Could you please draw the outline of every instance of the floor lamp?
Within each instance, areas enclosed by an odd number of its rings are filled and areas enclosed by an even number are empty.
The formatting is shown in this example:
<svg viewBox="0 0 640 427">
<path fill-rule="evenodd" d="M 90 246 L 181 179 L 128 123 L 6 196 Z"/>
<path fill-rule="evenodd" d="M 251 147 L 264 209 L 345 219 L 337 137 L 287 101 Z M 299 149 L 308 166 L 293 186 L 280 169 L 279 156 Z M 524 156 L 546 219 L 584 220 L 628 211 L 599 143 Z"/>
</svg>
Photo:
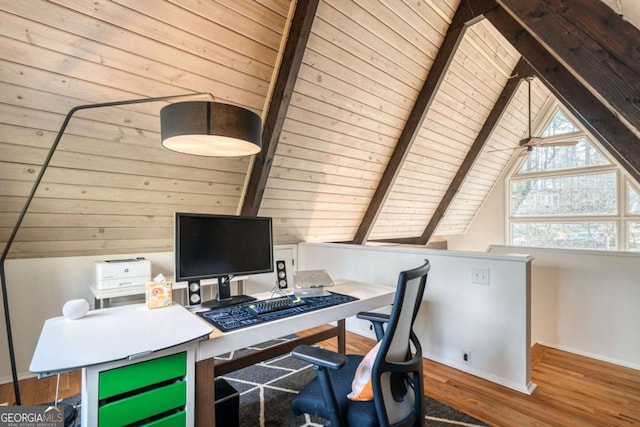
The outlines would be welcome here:
<svg viewBox="0 0 640 427">
<path fill-rule="evenodd" d="M 160 113 L 162 146 L 171 150 L 187 154 L 218 157 L 237 157 L 255 154 L 261 150 L 261 118 L 255 113 L 238 106 L 210 101 L 192 100 L 169 104 L 162 108 Z M 67 114 L 60 128 L 13 228 L 0 259 L 0 277 L 7 338 L 16 405 L 21 405 L 21 401 L 9 309 L 5 270 L 5 261 L 13 242 L 38 188 L 45 172 L 72 117 L 78 111 L 90 109 L 183 99 L 206 95 L 213 99 L 212 95 L 208 93 L 185 94 L 83 105 L 72 108 Z"/>
</svg>

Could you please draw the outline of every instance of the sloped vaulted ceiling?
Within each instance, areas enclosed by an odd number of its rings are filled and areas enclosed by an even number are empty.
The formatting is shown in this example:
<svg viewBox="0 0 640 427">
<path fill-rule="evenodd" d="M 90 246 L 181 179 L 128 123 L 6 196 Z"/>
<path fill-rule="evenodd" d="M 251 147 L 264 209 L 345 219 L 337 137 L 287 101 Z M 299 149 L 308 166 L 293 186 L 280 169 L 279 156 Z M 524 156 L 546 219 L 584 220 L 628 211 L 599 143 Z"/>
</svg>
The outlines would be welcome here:
<svg viewBox="0 0 640 427">
<path fill-rule="evenodd" d="M 130 253 L 172 250 L 172 220 L 175 211 L 258 214 L 273 216 L 276 242 L 393 240 L 424 244 L 435 234 L 463 233 L 511 156 L 504 148 L 515 147 L 527 130 L 527 101 L 521 78 L 534 73 L 532 113 L 536 114 L 549 97 L 559 97 L 635 177 L 638 172 L 638 48 L 620 41 L 638 39 L 639 30 L 625 23 L 605 4 L 595 0 L 537 0 L 530 2 L 475 0 L 321 0 L 198 1 L 194 0 L 28 1 L 0 0 L 0 240 L 5 243 L 65 113 L 78 104 L 209 91 L 220 101 L 244 106 L 264 116 L 267 149 L 253 159 L 217 159 L 178 155 L 159 148 L 159 103 L 88 111 L 74 119 L 55 154 L 9 255 L 19 257 Z M 623 93 L 619 76 L 636 76 Z M 614 73 L 610 83 L 604 82 L 606 73 Z M 552 28 L 565 28 L 555 37 Z"/>
</svg>

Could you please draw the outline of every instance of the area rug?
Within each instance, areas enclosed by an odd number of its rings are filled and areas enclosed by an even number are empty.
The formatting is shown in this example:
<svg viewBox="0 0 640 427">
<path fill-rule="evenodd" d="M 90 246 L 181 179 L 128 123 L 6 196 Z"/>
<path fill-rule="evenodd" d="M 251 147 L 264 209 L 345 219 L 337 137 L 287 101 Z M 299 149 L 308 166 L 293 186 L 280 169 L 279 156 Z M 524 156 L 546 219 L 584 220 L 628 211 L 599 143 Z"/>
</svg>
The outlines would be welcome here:
<svg viewBox="0 0 640 427">
<path fill-rule="evenodd" d="M 307 415 L 295 416 L 290 408 L 290 402 L 300 389 L 314 377 L 315 373 L 311 365 L 289 356 L 285 355 L 228 374 L 220 377 L 235 389 L 239 395 L 239 427 L 292 427 L 323 426 L 326 421 L 320 418 Z M 458 410 L 425 395 L 425 419 L 424 426 L 442 427 L 449 426 L 484 426 L 488 425 Z M 232 353 L 219 357 L 223 359 L 232 358 L 238 355 Z M 250 352 L 255 349 L 243 349 L 242 353 Z M 230 415 L 225 411 L 225 416 Z"/>
<path fill-rule="evenodd" d="M 307 415 L 295 416 L 290 408 L 290 402 L 300 389 L 316 375 L 312 366 L 288 355 L 285 355 L 232 372 L 217 379 L 226 381 L 238 395 L 239 401 L 238 415 L 240 427 L 322 427 L 326 421 L 320 418 Z M 425 395 L 425 416 L 424 426 L 435 427 L 465 426 L 470 427 L 489 425 Z M 251 353 L 282 341 L 277 341 L 264 343 L 257 347 L 245 349 L 216 357 L 218 363 L 243 354 Z M 81 421 L 79 416 L 81 402 L 80 395 L 61 400 L 64 403 L 77 408 L 77 416 L 71 426 L 80 427 Z M 224 406 L 224 417 L 235 418 L 235 413 L 229 412 L 229 407 Z M 216 396 L 216 400 L 225 398 L 223 396 Z"/>
</svg>

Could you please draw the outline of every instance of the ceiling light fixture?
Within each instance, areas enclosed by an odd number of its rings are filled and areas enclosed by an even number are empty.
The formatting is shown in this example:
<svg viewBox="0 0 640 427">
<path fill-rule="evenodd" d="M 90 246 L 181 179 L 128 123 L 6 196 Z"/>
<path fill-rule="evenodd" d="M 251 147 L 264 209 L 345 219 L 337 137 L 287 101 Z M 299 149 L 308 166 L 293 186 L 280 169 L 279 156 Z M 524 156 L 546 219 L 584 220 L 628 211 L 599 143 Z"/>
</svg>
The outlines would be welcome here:
<svg viewBox="0 0 640 427">
<path fill-rule="evenodd" d="M 167 105 L 161 109 L 160 115 L 161 121 L 161 134 L 162 144 L 165 148 L 182 153 L 205 156 L 226 157 L 248 156 L 258 153 L 261 148 L 261 118 L 253 112 L 234 105 L 204 101 L 185 101 Z"/>
</svg>

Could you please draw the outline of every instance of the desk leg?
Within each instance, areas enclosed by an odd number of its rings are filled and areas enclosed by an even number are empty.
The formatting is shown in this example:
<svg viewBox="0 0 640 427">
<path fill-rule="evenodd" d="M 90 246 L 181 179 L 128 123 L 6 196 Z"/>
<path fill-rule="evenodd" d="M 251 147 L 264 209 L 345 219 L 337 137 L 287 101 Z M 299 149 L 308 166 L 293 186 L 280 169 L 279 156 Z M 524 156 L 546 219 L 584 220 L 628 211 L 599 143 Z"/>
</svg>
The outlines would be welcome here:
<svg viewBox="0 0 640 427">
<path fill-rule="evenodd" d="M 339 353 L 344 354 L 346 354 L 346 338 L 345 325 L 346 323 L 344 319 L 340 320 L 338 320 L 337 324 L 338 332 L 337 339 L 338 343 L 338 347 L 337 348 Z"/>
<path fill-rule="evenodd" d="M 195 382 L 195 418 L 197 427 L 215 427 L 215 402 L 214 371 L 214 359 L 210 358 L 196 363 Z"/>
</svg>

